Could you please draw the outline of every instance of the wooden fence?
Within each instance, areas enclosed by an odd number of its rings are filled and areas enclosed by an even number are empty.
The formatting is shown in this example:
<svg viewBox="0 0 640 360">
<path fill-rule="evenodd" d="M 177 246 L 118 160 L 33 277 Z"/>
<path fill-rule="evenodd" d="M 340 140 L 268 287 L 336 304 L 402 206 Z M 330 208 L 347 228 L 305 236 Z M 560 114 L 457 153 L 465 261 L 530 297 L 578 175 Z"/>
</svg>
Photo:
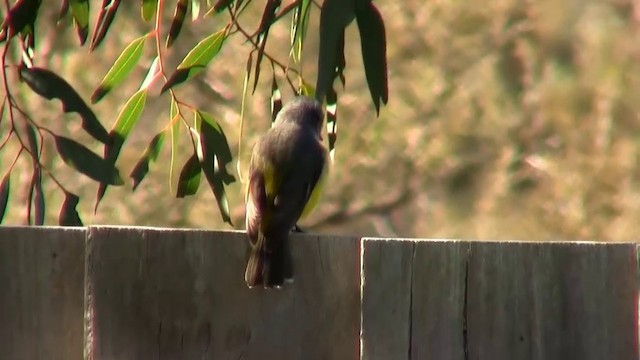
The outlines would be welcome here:
<svg viewBox="0 0 640 360">
<path fill-rule="evenodd" d="M 247 289 L 243 280 L 247 244 L 243 233 L 118 227 L 54 228 L 0 227 L 0 359 L 121 359 L 463 359 L 638 359 L 638 266 L 636 244 L 499 242 L 447 241 L 293 235 L 292 244 L 296 269 L 296 283 L 282 290 Z"/>
</svg>

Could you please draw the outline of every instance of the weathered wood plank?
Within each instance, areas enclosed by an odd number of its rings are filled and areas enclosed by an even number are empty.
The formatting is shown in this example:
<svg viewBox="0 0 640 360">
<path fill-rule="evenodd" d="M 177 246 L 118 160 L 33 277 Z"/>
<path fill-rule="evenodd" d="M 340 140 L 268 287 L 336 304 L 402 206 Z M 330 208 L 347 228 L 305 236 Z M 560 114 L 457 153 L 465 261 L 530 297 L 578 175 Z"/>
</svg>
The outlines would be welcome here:
<svg viewBox="0 0 640 360">
<path fill-rule="evenodd" d="M 364 271 L 362 328 L 363 336 L 363 359 L 462 359 L 463 351 L 463 329 L 462 314 L 464 278 L 464 265 L 468 244 L 459 242 L 367 239 L 363 239 L 363 267 Z"/>
<path fill-rule="evenodd" d="M 471 250 L 468 283 L 468 327 L 469 351 L 475 359 L 516 358 L 521 359 L 638 359 L 638 342 L 637 285 L 635 244 L 575 243 L 483 243 L 474 243 Z"/>
<path fill-rule="evenodd" d="M 247 289 L 243 279 L 247 244 L 244 233 L 223 232 L 108 228 L 90 228 L 88 247 L 88 299 L 91 329 L 88 333 L 88 353 L 90 359 L 257 359 L 356 359 L 359 352 L 360 285 L 359 243 L 357 238 L 319 238 L 308 235 L 294 235 L 291 241 L 296 269 L 296 283 L 282 290 Z"/>
<path fill-rule="evenodd" d="M 363 246 L 363 359 L 370 359 L 607 359 L 638 359 L 638 332 L 636 256 L 634 244 L 466 242 L 414 241 L 363 239 Z"/>
<path fill-rule="evenodd" d="M 0 227 L 0 359 L 14 360 L 31 359 L 73 360 L 82 359 L 83 339 L 83 295 L 84 245 L 85 233 L 83 228 L 73 228 Z"/>
</svg>

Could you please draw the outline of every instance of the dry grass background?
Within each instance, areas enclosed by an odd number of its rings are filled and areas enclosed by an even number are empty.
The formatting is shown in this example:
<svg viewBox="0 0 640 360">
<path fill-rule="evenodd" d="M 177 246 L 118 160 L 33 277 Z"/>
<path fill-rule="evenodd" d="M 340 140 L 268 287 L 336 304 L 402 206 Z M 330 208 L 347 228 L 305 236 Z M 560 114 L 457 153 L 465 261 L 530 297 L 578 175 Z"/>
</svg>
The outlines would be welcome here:
<svg viewBox="0 0 640 360">
<path fill-rule="evenodd" d="M 357 27 L 353 23 L 347 30 L 347 84 L 339 99 L 339 130 L 336 156 L 330 177 L 331 183 L 319 208 L 303 225 L 318 232 L 380 236 L 488 239 L 573 240 L 636 240 L 640 231 L 640 118 L 640 2 L 635 0 L 540 0 L 536 1 L 490 0 L 481 4 L 471 1 L 377 0 L 385 21 L 388 40 L 390 102 L 376 119 L 363 75 Z M 91 215 L 97 184 L 69 170 L 55 155 L 50 141 L 45 146 L 45 159 L 68 187 L 81 195 L 81 216 L 86 224 L 120 224 L 230 229 L 221 222 L 211 191 L 203 181 L 197 196 L 178 200 L 169 193 L 169 146 L 165 145 L 159 162 L 134 194 L 129 186 L 109 189 L 96 216 Z M 114 59 L 127 43 L 151 28 L 137 21 L 140 12 L 127 1 L 103 47 L 93 53 L 77 49 L 74 32 L 60 28 L 42 31 L 41 52 L 35 63 L 62 73 L 87 99 Z M 236 156 L 242 83 L 249 46 L 235 36 L 198 81 L 179 88 L 178 96 L 213 114 L 222 124 Z M 150 139 L 168 122 L 169 97 L 151 95 L 144 114 L 124 148 L 117 166 L 127 176 Z M 247 117 L 241 157 L 245 166 L 255 137 L 269 127 L 270 67 L 264 62 L 261 81 L 255 94 L 247 99 Z M 24 90 L 18 96 L 37 117 L 57 131 L 78 136 L 79 121 L 72 115 L 60 115 L 58 103 L 44 101 Z M 153 52 L 149 45 L 144 60 L 126 85 L 93 108 L 105 126 L 110 128 L 121 106 L 138 87 Z M 226 17 L 199 20 L 186 28 L 180 42 L 168 55 L 168 64 L 174 66 L 199 39 L 223 27 Z M 28 162 L 19 162 L 6 223 L 25 223 L 25 191 L 30 175 Z M 289 25 L 286 21 L 273 28 L 267 51 L 286 62 Z M 315 83 L 318 32 L 311 30 L 305 46 L 304 75 Z M 239 181 L 228 189 L 234 222 L 239 229 L 244 225 L 241 186 Z M 47 180 L 47 223 L 55 225 L 62 196 Z M 252 30 L 263 2 L 258 2 L 242 24 Z M 182 131 L 180 167 L 188 156 L 188 136 Z M 313 9 L 311 29 L 316 28 L 319 11 Z M 4 152 L 1 164 L 7 164 L 15 152 Z M 1 135 L 7 132 L 7 121 L 0 126 Z"/>
</svg>

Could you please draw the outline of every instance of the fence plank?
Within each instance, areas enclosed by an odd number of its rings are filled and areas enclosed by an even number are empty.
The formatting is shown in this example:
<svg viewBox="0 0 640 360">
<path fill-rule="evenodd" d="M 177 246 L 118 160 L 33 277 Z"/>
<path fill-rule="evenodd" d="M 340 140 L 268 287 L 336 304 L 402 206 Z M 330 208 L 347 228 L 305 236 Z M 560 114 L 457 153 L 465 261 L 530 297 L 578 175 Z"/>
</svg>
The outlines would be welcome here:
<svg viewBox="0 0 640 360">
<path fill-rule="evenodd" d="M 425 359 L 638 359 L 637 266 L 635 244 L 465 242 L 415 241 L 363 239 L 363 246 L 363 359 Z M 406 277 L 411 279 L 409 287 Z"/>
<path fill-rule="evenodd" d="M 296 270 L 296 283 L 282 290 L 247 289 L 243 279 L 247 244 L 244 234 L 225 232 L 107 228 L 90 228 L 88 247 L 88 310 L 91 315 L 92 327 L 88 334 L 89 359 L 253 359 L 258 358 L 281 359 L 354 359 L 358 357 L 360 299 L 359 288 L 359 243 L 357 238 L 319 238 L 308 235 L 293 235 L 292 245 Z"/>
<path fill-rule="evenodd" d="M 82 228 L 69 229 L 55 228 L 13 227 L 0 227 L 0 359 L 14 360 L 33 359 L 71 360 L 82 359 L 83 339 L 83 298 L 84 242 L 85 234 Z"/>
<path fill-rule="evenodd" d="M 469 351 L 477 359 L 517 358 L 524 359 L 638 359 L 638 335 L 637 292 L 635 245 L 630 244 L 578 243 L 543 244 L 539 243 L 485 243 L 472 245 L 468 283 L 468 325 Z"/>
</svg>

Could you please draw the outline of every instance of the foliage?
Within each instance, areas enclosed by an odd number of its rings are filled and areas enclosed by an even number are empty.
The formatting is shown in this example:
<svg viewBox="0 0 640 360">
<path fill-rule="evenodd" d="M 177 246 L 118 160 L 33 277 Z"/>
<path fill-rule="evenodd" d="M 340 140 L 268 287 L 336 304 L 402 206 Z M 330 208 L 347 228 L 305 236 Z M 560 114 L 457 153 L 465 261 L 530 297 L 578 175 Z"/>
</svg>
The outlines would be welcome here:
<svg viewBox="0 0 640 360">
<path fill-rule="evenodd" d="M 232 224 L 226 189 L 236 179 L 227 169 L 233 160 L 227 137 L 215 115 L 208 113 L 179 97 L 175 89 L 191 81 L 206 69 L 215 65 L 216 59 L 231 37 L 240 36 L 246 40 L 247 63 L 243 93 L 244 99 L 250 87 L 252 93 L 256 90 L 264 61 L 271 65 L 272 119 L 283 104 L 278 83 L 284 81 L 296 93 L 309 95 L 326 104 L 327 112 L 329 145 L 333 155 L 336 139 L 338 92 L 334 87 L 335 78 L 345 84 L 345 28 L 356 20 L 361 39 L 364 69 L 376 112 L 388 99 L 385 28 L 380 12 L 370 0 L 325 0 L 321 5 L 311 0 L 294 0 L 282 6 L 281 0 L 267 0 L 258 25 L 253 32 L 246 31 L 239 22 L 251 0 L 176 0 L 174 14 L 169 25 L 163 18 L 163 9 L 170 3 L 163 0 L 140 0 L 141 22 L 153 21 L 151 30 L 130 42 L 120 54 L 90 97 L 91 104 L 96 104 L 131 80 L 132 71 L 145 57 L 145 47 L 152 46 L 155 54 L 149 64 L 146 78 L 121 108 L 108 132 L 88 105 L 70 83 L 54 70 L 35 66 L 40 50 L 36 45 L 37 25 L 45 8 L 59 5 L 58 22 L 71 16 L 81 47 L 87 43 L 89 51 L 95 51 L 114 31 L 112 25 L 123 2 L 115 0 L 103 0 L 91 32 L 90 2 L 86 0 L 63 0 L 58 3 L 35 0 L 18 0 L 12 6 L 6 0 L 0 39 L 3 43 L 2 66 L 4 96 L 0 124 L 8 125 L 10 130 L 0 144 L 1 152 L 10 139 L 17 139 L 20 145 L 19 151 L 0 182 L 0 222 L 10 201 L 11 173 L 19 159 L 24 156 L 31 160 L 32 170 L 26 216 L 29 224 L 43 224 L 45 211 L 42 176 L 48 176 L 65 196 L 59 215 L 59 225 L 83 225 L 77 210 L 80 198 L 65 186 L 42 160 L 44 141 L 52 141 L 61 160 L 76 171 L 99 183 L 94 209 L 95 213 L 109 186 L 122 186 L 125 182 L 116 164 L 125 144 L 142 116 L 152 87 L 161 83 L 161 94 L 168 94 L 168 118 L 164 129 L 153 136 L 129 176 L 134 192 L 155 164 L 169 166 L 171 176 L 175 167 L 179 127 L 184 127 L 191 143 L 193 153 L 181 168 L 175 196 L 182 197 L 196 194 L 203 174 L 216 199 L 222 220 Z M 60 100 L 64 113 L 78 113 L 84 131 L 103 146 L 102 156 L 95 153 L 77 137 L 66 137 L 43 125 L 41 115 L 34 109 L 29 109 L 13 94 L 18 83 L 10 81 L 11 70 L 16 70 L 21 81 L 42 98 Z M 165 64 L 165 52 L 180 41 L 190 9 L 193 21 L 228 15 L 227 23 L 197 43 L 174 69 Z M 305 39 L 309 29 L 311 15 L 319 12 L 320 47 L 315 88 L 310 87 L 301 70 Z M 286 64 L 265 50 L 271 28 L 290 18 L 291 40 Z M 169 162 L 159 156 L 166 139 L 172 144 Z"/>
</svg>

